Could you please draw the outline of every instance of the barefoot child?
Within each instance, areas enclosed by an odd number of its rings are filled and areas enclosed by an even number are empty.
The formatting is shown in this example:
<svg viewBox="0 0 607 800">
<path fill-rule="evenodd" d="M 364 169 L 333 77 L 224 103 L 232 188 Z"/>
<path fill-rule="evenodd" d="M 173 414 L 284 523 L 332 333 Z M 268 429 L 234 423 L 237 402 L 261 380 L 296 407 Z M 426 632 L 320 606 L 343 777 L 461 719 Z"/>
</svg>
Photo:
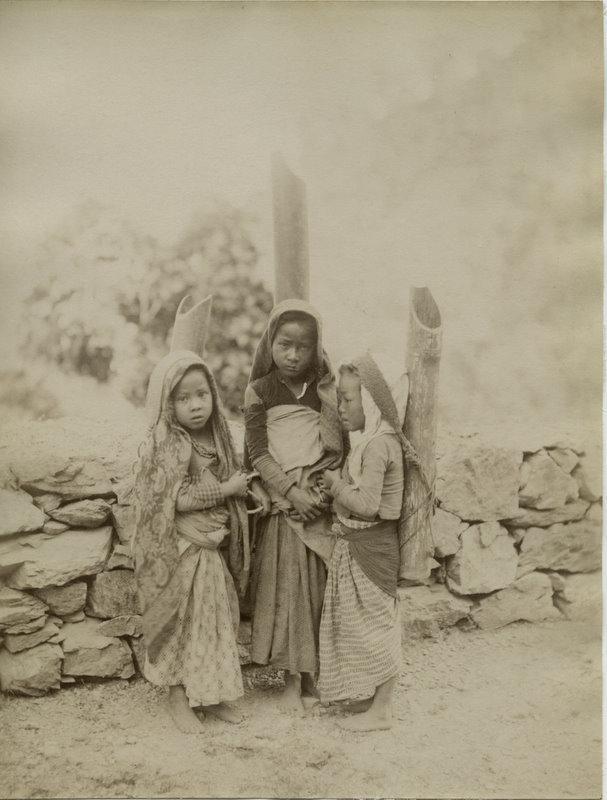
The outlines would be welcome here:
<svg viewBox="0 0 607 800">
<path fill-rule="evenodd" d="M 340 413 L 343 425 L 350 435 L 350 451 L 341 475 L 336 471 L 325 471 L 322 486 L 332 497 L 336 520 L 333 530 L 337 537 L 330 564 L 320 630 L 320 671 L 318 684 L 322 703 L 353 698 L 371 698 L 369 702 L 351 706 L 351 710 L 365 710 L 360 716 L 343 721 L 343 727 L 360 731 L 390 728 L 392 695 L 400 660 L 400 634 L 397 622 L 397 581 L 399 565 L 398 525 L 402 512 L 404 482 L 403 453 L 415 457 L 401 430 L 408 394 L 408 378 L 403 374 L 394 382 L 386 367 L 381 371 L 375 359 L 367 354 L 341 367 L 339 383 Z"/>
<path fill-rule="evenodd" d="M 219 403 L 215 379 L 201 358 L 192 352 L 177 349 L 161 360 L 150 377 L 147 399 L 150 431 L 140 448 L 135 485 L 135 534 L 133 547 L 146 646 L 145 677 L 156 685 L 169 687 L 169 707 L 175 723 L 184 732 L 193 733 L 200 729 L 200 721 L 192 709 L 197 706 L 228 722 L 240 722 L 240 715 L 223 702 L 235 700 L 244 693 L 236 641 L 239 618 L 239 606 L 232 575 L 236 578 L 240 593 L 244 592 L 248 570 L 248 533 L 246 512 L 242 498 L 248 488 L 245 475 L 239 472 L 233 442 Z M 227 536 L 229 572 L 218 547 Z"/>
<path fill-rule="evenodd" d="M 263 664 L 272 664 L 288 671 L 284 700 L 288 708 L 302 711 L 302 698 L 314 696 L 314 677 L 317 671 L 318 630 L 326 578 L 325 560 L 329 560 L 334 538 L 326 536 L 332 523 L 317 483 L 324 468 L 335 468 L 341 464 L 343 441 L 338 414 L 335 382 L 321 340 L 321 321 L 316 311 L 304 301 L 288 300 L 275 307 L 256 351 L 249 384 L 245 394 L 245 440 L 250 462 L 259 473 L 272 501 L 271 515 L 260 521 L 253 557 L 251 586 L 253 608 L 252 661 Z"/>
</svg>

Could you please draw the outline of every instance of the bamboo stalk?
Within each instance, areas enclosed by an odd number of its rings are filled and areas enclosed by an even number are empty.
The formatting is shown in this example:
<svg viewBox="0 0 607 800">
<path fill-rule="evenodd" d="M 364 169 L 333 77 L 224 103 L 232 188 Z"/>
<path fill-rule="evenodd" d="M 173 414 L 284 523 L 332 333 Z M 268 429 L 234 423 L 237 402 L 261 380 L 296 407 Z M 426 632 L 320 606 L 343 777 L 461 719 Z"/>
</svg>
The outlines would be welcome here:
<svg viewBox="0 0 607 800">
<path fill-rule="evenodd" d="M 409 396 L 404 425 L 404 433 L 419 455 L 423 471 L 429 485 L 424 481 L 420 469 L 411 466 L 405 472 L 405 512 L 408 516 L 400 540 L 401 557 L 400 580 L 410 584 L 426 583 L 434 563 L 431 523 L 434 507 L 434 484 L 436 476 L 437 401 L 439 369 L 442 344 L 442 324 L 440 312 L 428 287 L 411 289 L 406 361 L 410 382 Z"/>
<path fill-rule="evenodd" d="M 180 350 L 189 350 L 204 358 L 205 343 L 209 327 L 212 302 L 213 298 L 209 296 L 195 305 L 191 295 L 187 295 L 182 298 L 176 313 L 170 348 L 171 351 Z"/>
<path fill-rule="evenodd" d="M 295 298 L 309 300 L 309 270 L 308 229 L 305 182 L 290 170 L 280 154 L 275 154 L 272 159 L 273 212 L 274 226 L 275 282 L 275 304 L 287 299 Z"/>
</svg>

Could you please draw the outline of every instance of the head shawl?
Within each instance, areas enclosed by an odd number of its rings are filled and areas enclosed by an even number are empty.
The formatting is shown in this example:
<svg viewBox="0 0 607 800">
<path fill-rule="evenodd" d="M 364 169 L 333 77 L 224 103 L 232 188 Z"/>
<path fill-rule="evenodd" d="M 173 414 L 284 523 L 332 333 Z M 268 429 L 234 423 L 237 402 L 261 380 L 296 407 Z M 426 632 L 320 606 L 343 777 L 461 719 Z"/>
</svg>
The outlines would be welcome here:
<svg viewBox="0 0 607 800">
<path fill-rule="evenodd" d="M 219 462 L 220 480 L 226 480 L 238 467 L 234 444 L 225 418 L 222 411 L 214 377 L 200 356 L 185 350 L 170 352 L 159 362 L 150 377 L 146 405 L 148 433 L 140 447 L 134 490 L 135 531 L 133 545 L 138 592 L 143 615 L 144 635 L 149 658 L 152 662 L 170 629 L 182 598 L 182 589 L 175 529 L 175 507 L 178 490 L 188 472 L 192 449 L 190 435 L 175 419 L 170 394 L 189 368 L 197 367 L 202 369 L 208 381 L 213 400 L 211 424 Z M 228 565 L 242 597 L 246 588 L 249 565 L 248 533 L 246 512 L 243 503 L 232 498 L 227 501 L 231 519 L 228 558 Z"/>
<path fill-rule="evenodd" d="M 365 423 L 363 431 L 350 432 L 350 451 L 348 457 L 348 468 L 350 476 L 355 484 L 359 483 L 361 475 L 363 453 L 369 443 L 382 434 L 390 433 L 398 437 L 403 425 L 408 397 L 409 381 L 407 373 L 385 357 L 379 358 L 375 355 L 367 354 L 340 364 L 340 371 L 344 368 L 352 368 L 361 379 L 361 394 Z M 372 387 L 373 395 L 368 387 Z"/>
<path fill-rule="evenodd" d="M 270 373 L 275 367 L 272 354 L 272 343 L 280 326 L 282 316 L 288 312 L 298 312 L 306 315 L 312 319 L 316 325 L 317 339 L 314 370 L 317 381 L 317 390 L 321 405 L 320 428 L 321 440 L 325 451 L 341 455 L 343 450 L 343 442 L 339 417 L 335 380 L 328 357 L 322 346 L 322 321 L 317 311 L 306 301 L 295 299 L 289 299 L 276 305 L 270 315 L 268 323 L 256 349 L 249 379 L 250 383 Z"/>
<path fill-rule="evenodd" d="M 428 506 L 433 507 L 433 496 L 418 455 L 402 431 L 408 397 L 409 381 L 405 370 L 397 367 L 385 358 L 381 358 L 368 353 L 342 363 L 341 368 L 349 368 L 355 371 L 361 382 L 361 393 L 365 418 L 365 426 L 363 431 L 350 434 L 351 449 L 348 458 L 348 469 L 355 484 L 360 478 L 364 450 L 371 440 L 385 433 L 391 433 L 398 438 L 403 452 L 405 468 L 417 468 L 428 489 Z M 401 554 L 406 538 L 405 522 L 407 518 L 405 493 L 404 492 L 398 529 Z"/>
</svg>

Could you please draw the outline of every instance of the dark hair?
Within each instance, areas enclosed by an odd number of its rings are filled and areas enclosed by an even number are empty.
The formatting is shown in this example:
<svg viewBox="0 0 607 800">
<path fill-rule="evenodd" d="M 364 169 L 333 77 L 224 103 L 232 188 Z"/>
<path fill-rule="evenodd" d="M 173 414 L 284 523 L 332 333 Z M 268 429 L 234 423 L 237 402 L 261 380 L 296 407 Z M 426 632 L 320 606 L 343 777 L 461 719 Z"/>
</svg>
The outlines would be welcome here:
<svg viewBox="0 0 607 800">
<path fill-rule="evenodd" d="M 184 371 L 180 378 L 171 390 L 170 395 L 172 397 L 176 391 L 179 384 L 185 377 L 193 371 L 196 370 L 200 370 L 207 380 L 208 382 L 208 376 L 205 369 L 202 364 L 192 364 Z"/>
<path fill-rule="evenodd" d="M 291 310 L 283 313 L 278 320 L 275 332 L 275 337 L 283 325 L 295 322 L 300 323 L 313 328 L 315 342 L 318 337 L 318 330 L 315 318 L 305 312 L 297 310 Z"/>
</svg>

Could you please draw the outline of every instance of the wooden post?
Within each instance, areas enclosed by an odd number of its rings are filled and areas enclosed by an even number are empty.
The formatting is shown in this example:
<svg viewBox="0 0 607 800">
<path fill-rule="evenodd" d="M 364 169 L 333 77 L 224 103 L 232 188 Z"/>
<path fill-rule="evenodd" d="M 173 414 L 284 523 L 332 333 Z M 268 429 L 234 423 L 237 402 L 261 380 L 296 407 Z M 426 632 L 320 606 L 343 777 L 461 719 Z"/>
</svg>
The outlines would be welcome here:
<svg viewBox="0 0 607 800">
<path fill-rule="evenodd" d="M 290 170 L 280 154 L 275 154 L 272 159 L 273 212 L 274 226 L 275 278 L 275 303 L 294 298 L 309 300 L 309 268 L 308 235 L 305 183 Z"/>
<path fill-rule="evenodd" d="M 203 358 L 205 354 L 205 344 L 208 332 L 213 298 L 209 296 L 195 305 L 192 295 L 187 295 L 182 298 L 176 313 L 170 348 L 171 351 L 180 350 L 191 350 Z"/>
<path fill-rule="evenodd" d="M 411 288 L 406 361 L 410 383 L 409 396 L 403 431 L 420 457 L 422 467 L 432 490 L 431 498 L 427 497 L 430 490 L 423 480 L 419 469 L 411 467 L 406 470 L 405 483 L 405 511 L 409 514 L 400 543 L 401 557 L 400 581 L 410 584 L 420 584 L 426 582 L 434 565 L 431 523 L 434 510 L 432 503 L 426 501 L 434 498 L 433 490 L 436 474 L 437 389 L 442 339 L 442 326 L 440 312 L 428 288 Z"/>
</svg>

